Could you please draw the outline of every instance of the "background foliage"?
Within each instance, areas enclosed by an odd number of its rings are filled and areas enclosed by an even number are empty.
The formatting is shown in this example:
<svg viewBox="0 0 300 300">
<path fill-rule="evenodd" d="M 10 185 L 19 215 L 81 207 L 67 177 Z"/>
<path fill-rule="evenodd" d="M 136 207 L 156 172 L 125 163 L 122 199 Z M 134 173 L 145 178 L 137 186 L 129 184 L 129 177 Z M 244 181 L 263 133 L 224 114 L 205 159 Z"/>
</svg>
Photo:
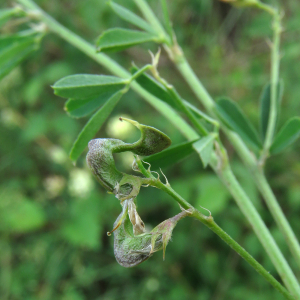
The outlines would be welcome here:
<svg viewBox="0 0 300 300">
<path fill-rule="evenodd" d="M 99 66 L 79 51 L 52 34 L 43 39 L 41 50 L 33 54 L 22 66 L 15 69 L 0 82 L 0 157 L 0 200 L 0 299 L 61 299 L 65 300 L 98 299 L 200 299 L 283 299 L 277 292 L 209 230 L 196 221 L 185 219 L 176 227 L 164 261 L 160 252 L 138 267 L 126 269 L 117 264 L 113 255 L 113 239 L 106 236 L 120 211 L 120 205 L 112 195 L 106 194 L 87 169 L 83 155 L 75 167 L 67 157 L 72 144 L 86 120 L 70 118 L 63 110 L 64 100 L 54 95 L 50 85 L 62 77 L 75 73 L 108 74 Z M 226 95 L 237 101 L 253 122 L 258 125 L 258 100 L 263 87 L 269 81 L 269 48 L 265 38 L 271 34 L 269 16 L 258 11 L 237 9 L 216 1 L 174 0 L 169 2 L 169 8 L 179 42 L 197 74 L 214 97 Z M 194 205 L 209 208 L 217 222 L 274 275 L 276 271 L 236 205 L 220 182 L 210 170 L 204 170 L 198 157 L 194 155 L 180 163 L 164 170 L 173 188 Z M 91 42 L 105 29 L 122 25 L 123 21 L 113 14 L 103 0 L 44 1 L 36 1 L 56 19 Z M 285 87 L 280 126 L 291 116 L 299 115 L 300 107 L 299 63 L 300 47 L 299 39 L 300 17 L 300 6 L 295 0 L 281 2 L 285 10 L 281 74 Z M 300 211 L 300 158 L 298 141 L 283 154 L 272 157 L 267 163 L 267 174 L 283 209 L 296 233 L 300 231 L 298 219 Z M 174 145 L 185 140 L 163 117 L 132 92 L 128 92 L 121 101 L 111 117 L 97 136 L 122 138 L 128 141 L 137 140 L 139 132 L 117 121 L 118 116 L 128 116 L 142 123 L 158 128 L 170 136 Z M 179 208 L 162 192 L 149 188 L 142 191 L 139 197 L 139 212 L 150 228 L 179 212 Z M 227 145 L 237 175 L 293 267 L 293 258 L 289 256 L 283 237 L 275 226 L 249 175 L 245 173 L 231 147 Z M 160 73 L 173 84 L 184 98 L 198 106 L 193 96 L 163 52 L 160 62 Z M 128 69 L 133 61 L 140 67 L 150 61 L 147 49 L 158 50 L 151 44 L 110 55 Z M 124 154 L 116 156 L 120 169 L 130 172 L 131 156 Z M 160 13 L 158 0 L 150 0 L 155 12 Z M 134 3 L 117 2 L 135 10 Z M 11 3 L 4 1 L 3 7 Z"/>
</svg>

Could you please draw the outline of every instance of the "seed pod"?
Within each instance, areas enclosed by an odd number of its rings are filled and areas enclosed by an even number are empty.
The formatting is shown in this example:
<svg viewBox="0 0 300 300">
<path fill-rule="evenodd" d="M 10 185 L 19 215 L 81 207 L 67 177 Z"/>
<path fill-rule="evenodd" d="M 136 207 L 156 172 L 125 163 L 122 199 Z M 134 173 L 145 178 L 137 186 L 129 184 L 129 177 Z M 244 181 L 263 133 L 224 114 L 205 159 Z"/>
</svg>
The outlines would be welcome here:
<svg viewBox="0 0 300 300">
<path fill-rule="evenodd" d="M 154 154 L 163 150 L 171 144 L 171 141 L 169 137 L 160 131 L 152 127 L 140 124 L 137 122 L 132 120 L 119 118 L 128 122 L 129 122 L 138 128 L 141 132 L 141 137 L 137 142 L 130 144 L 117 139 L 95 139 L 90 141 L 88 147 L 90 148 L 86 158 L 88 166 L 101 184 L 110 192 L 120 196 L 119 198 L 137 197 L 136 196 L 142 183 L 138 178 L 140 177 L 125 174 L 117 170 L 114 159 L 113 154 L 128 151 L 130 151 L 136 154 L 145 156 Z M 136 184 L 135 193 L 131 195 L 131 193 L 134 188 L 133 184 Z"/>
<path fill-rule="evenodd" d="M 118 146 L 126 144 L 122 141 L 117 139 L 99 139 L 101 138 L 91 140 L 88 145 L 89 151 L 86 158 L 89 167 L 98 180 L 109 192 L 113 192 L 113 191 L 116 186 L 121 180 L 123 176 L 122 172 L 118 171 L 115 165 L 113 154 L 113 150 Z"/>
<path fill-rule="evenodd" d="M 183 211 L 171 218 L 164 221 L 154 228 L 151 232 L 134 235 L 133 228 L 130 222 L 130 205 L 132 198 L 124 202 L 122 214 L 120 214 L 115 223 L 116 229 L 114 232 L 114 252 L 117 262 L 124 267 L 133 267 L 143 262 L 153 255 L 153 253 L 163 249 L 163 260 L 165 257 L 165 251 L 168 243 L 171 238 L 172 232 L 178 221 L 188 215 L 189 215 L 189 211 Z"/>
<path fill-rule="evenodd" d="M 144 125 L 130 119 L 120 118 L 121 121 L 125 121 L 129 122 L 138 128 L 141 132 L 141 138 L 136 142 L 132 144 L 128 144 L 122 145 L 115 150 L 115 152 L 119 152 L 130 151 L 138 155 L 145 156 L 151 155 L 159 152 L 165 149 L 171 145 L 171 140 L 167 135 L 155 128 L 150 126 Z"/>
</svg>

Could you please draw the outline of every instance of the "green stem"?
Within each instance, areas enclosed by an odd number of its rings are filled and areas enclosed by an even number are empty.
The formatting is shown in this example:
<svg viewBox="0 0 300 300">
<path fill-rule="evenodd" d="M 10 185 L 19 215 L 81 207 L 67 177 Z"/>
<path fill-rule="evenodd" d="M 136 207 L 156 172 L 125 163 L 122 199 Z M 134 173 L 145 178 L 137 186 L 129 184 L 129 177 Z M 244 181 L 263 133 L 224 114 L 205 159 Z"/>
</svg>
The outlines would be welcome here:
<svg viewBox="0 0 300 300">
<path fill-rule="evenodd" d="M 166 88 L 171 96 L 174 100 L 175 102 L 186 115 L 198 131 L 201 134 L 199 135 L 205 136 L 209 133 L 208 132 L 205 128 L 194 115 L 187 107 L 177 92 L 174 88 L 174 87 L 169 85 L 165 85 Z"/>
<path fill-rule="evenodd" d="M 172 44 L 170 40 L 170 38 L 166 32 L 163 27 L 157 19 L 155 15 L 149 5 L 143 0 L 134 0 L 136 4 L 144 14 L 144 11 L 151 21 L 150 23 L 155 31 L 159 34 L 159 37 L 163 40 L 169 41 L 166 43 L 169 45 L 171 45 Z"/>
<path fill-rule="evenodd" d="M 144 167 L 141 160 L 136 156 L 136 162 L 143 175 L 148 178 L 152 178 L 153 182 L 150 184 L 160 189 L 170 195 L 182 208 L 187 210 L 190 209 L 192 210 L 192 216 L 201 222 L 215 233 L 226 243 L 243 258 L 276 289 L 285 296 L 286 299 L 295 299 L 271 274 L 264 269 L 262 265 L 257 262 L 250 254 L 233 239 L 222 229 L 216 224 L 211 215 L 207 217 L 198 211 L 175 191 L 171 187 L 168 183 L 164 184 L 159 180 L 158 180 L 147 170 Z"/>
<path fill-rule="evenodd" d="M 205 136 L 209 133 L 208 132 L 205 127 L 204 127 L 190 110 L 187 106 L 188 105 L 184 101 L 177 92 L 173 86 L 167 83 L 164 79 L 160 77 L 158 72 L 155 67 L 152 71 L 154 75 L 155 78 L 163 85 L 170 95 L 175 103 L 180 109 L 185 114 L 195 127 L 200 134 L 201 136 Z"/>
<path fill-rule="evenodd" d="M 261 194 L 264 198 L 267 205 L 277 225 L 285 238 L 290 250 L 296 261 L 299 267 L 300 265 L 300 246 L 297 238 L 295 234 L 277 201 L 276 197 L 271 188 L 261 167 L 259 167 L 253 154 L 249 150 L 240 138 L 234 133 L 227 129 L 223 130 L 227 135 L 245 164 L 248 168 L 252 174 L 255 182 Z"/>
<path fill-rule="evenodd" d="M 231 143 L 246 166 L 252 172 L 256 184 L 266 202 L 267 205 L 276 223 L 280 229 L 288 244 L 290 249 L 300 267 L 300 246 L 298 241 L 277 200 L 264 174 L 262 173 L 255 157 L 242 140 L 237 134 L 228 129 L 221 123 L 221 128 L 226 134 Z M 215 111 L 215 102 L 196 75 L 187 61 L 179 46 L 171 48 L 165 46 L 168 53 L 179 71 L 199 100 L 204 106 L 207 111 L 211 116 L 216 118 Z M 274 9 L 269 6 L 260 3 L 258 8 L 261 8 L 273 15 L 274 15 Z M 152 24 L 157 21 L 150 18 L 147 10 L 141 11 L 150 24 Z M 276 68 L 274 72 L 276 75 Z"/>
<path fill-rule="evenodd" d="M 136 72 L 134 73 L 130 79 L 129 85 L 130 84 L 140 76 L 148 70 L 153 68 L 153 66 L 151 65 L 145 65 L 144 67 L 140 69 Z"/>
<path fill-rule="evenodd" d="M 263 10 L 269 13 L 269 14 L 274 16 L 276 13 L 276 11 L 272 6 L 265 4 L 264 3 L 259 1 L 259 2 L 256 3 L 255 7 L 259 9 Z"/>
<path fill-rule="evenodd" d="M 206 224 L 202 221 L 201 220 L 201 216 L 195 214 L 195 218 L 202 222 L 204 224 L 209 228 L 216 234 L 235 251 L 246 261 L 261 275 L 276 289 L 282 294 L 283 294 L 286 299 L 296 299 L 267 271 L 264 269 L 262 265 L 258 262 L 242 247 L 233 239 L 221 228 L 213 221 Z"/>
<path fill-rule="evenodd" d="M 196 113 L 202 118 L 206 121 L 211 124 L 218 129 L 220 127 L 220 123 L 216 120 L 210 117 L 197 108 L 187 101 L 185 100 L 183 100 L 184 105 L 186 106 Z"/>
<path fill-rule="evenodd" d="M 253 229 L 276 268 L 279 274 L 289 291 L 298 299 L 300 299 L 300 288 L 297 280 L 286 260 L 282 254 L 270 232 L 261 218 L 253 204 L 249 198 L 241 187 L 233 173 L 228 163 L 222 163 L 215 158 L 212 164 L 213 168 L 232 195 L 237 203 L 240 209 L 247 218 Z"/>
<path fill-rule="evenodd" d="M 201 99 L 201 102 L 209 113 L 211 115 L 215 118 L 214 108 L 215 110 L 215 104 L 213 99 L 202 84 L 201 82 L 195 74 L 191 67 L 182 53 L 180 59 L 176 59 L 176 66 L 179 71 L 182 75 L 198 98 L 199 99 Z"/>
<path fill-rule="evenodd" d="M 262 153 L 261 158 L 262 165 L 269 154 L 269 150 L 273 141 L 276 126 L 277 114 L 278 114 L 277 109 L 278 105 L 277 104 L 277 97 L 278 97 L 277 93 L 278 89 L 277 88 L 279 80 L 280 51 L 279 49 L 280 45 L 280 35 L 282 31 L 279 12 L 278 11 L 274 14 L 273 27 L 273 41 L 271 55 L 271 90 L 270 109 L 267 129 L 266 136 Z"/>
<path fill-rule="evenodd" d="M 160 0 L 161 5 L 163 13 L 165 26 L 166 26 L 167 30 L 169 36 L 171 41 L 171 45 L 173 45 L 174 41 L 173 40 L 173 33 L 172 24 L 169 15 L 166 0 Z"/>
<path fill-rule="evenodd" d="M 268 197 L 268 199 L 272 199 L 272 206 L 269 206 L 271 202 L 266 202 L 270 211 L 275 215 L 276 215 L 275 219 L 280 220 L 277 224 L 281 232 L 285 232 L 286 236 L 286 241 L 289 247 L 291 252 L 299 266 L 300 266 L 300 256 L 299 243 L 288 221 L 283 214 L 281 209 L 272 190 L 269 185 L 262 169 L 258 169 L 256 168 L 253 173 L 254 177 L 259 184 L 258 185 L 260 192 Z"/>
</svg>

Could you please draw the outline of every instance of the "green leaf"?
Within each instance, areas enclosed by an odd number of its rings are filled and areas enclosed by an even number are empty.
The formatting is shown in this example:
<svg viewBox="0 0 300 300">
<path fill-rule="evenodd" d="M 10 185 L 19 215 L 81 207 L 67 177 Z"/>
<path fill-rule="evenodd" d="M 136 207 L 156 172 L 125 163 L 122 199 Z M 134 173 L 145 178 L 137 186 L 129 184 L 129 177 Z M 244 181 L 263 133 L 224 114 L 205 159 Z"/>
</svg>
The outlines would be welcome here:
<svg viewBox="0 0 300 300">
<path fill-rule="evenodd" d="M 66 102 L 65 107 L 66 112 L 72 117 L 76 118 L 80 118 L 85 116 L 89 114 L 99 107 L 101 105 L 107 101 L 112 95 L 112 94 L 113 93 L 110 92 L 102 94 L 99 97 L 86 99 L 79 99 L 81 100 L 75 99 L 70 99 Z"/>
<path fill-rule="evenodd" d="M 4 9 L 0 10 L 0 27 L 5 24 L 8 20 L 15 16 L 20 14 L 20 9 L 16 7 L 15 8 L 9 9 Z"/>
<path fill-rule="evenodd" d="M 300 118 L 298 117 L 293 117 L 285 123 L 285 124 L 281 129 L 276 136 L 272 145 L 270 149 L 271 154 L 279 153 L 298 139 L 300 135 Z"/>
<path fill-rule="evenodd" d="M 63 78 L 56 82 L 53 87 L 55 94 L 62 97 L 76 99 L 86 99 L 98 96 L 105 93 L 115 93 L 119 91 L 124 88 L 128 81 L 115 76 L 97 75 L 81 74 L 76 75 L 71 75 Z"/>
<path fill-rule="evenodd" d="M 264 87 L 262 94 L 260 98 L 260 133 L 263 139 L 264 139 L 267 131 L 270 109 L 271 89 L 270 83 Z M 279 114 L 281 101 L 283 93 L 283 83 L 281 80 L 278 84 L 277 89 L 277 121 Z"/>
<path fill-rule="evenodd" d="M 38 49 L 40 39 L 37 37 L 41 36 L 29 35 L 31 36 L 15 37 L 17 36 L 12 37 L 8 37 L 0 39 L 0 79 L 6 75 L 14 68 L 18 65 L 25 59 L 34 51 Z"/>
<path fill-rule="evenodd" d="M 120 91 L 112 96 L 90 119 L 78 136 L 71 150 L 70 155 L 71 160 L 75 162 L 87 146 L 89 141 L 94 138 L 94 137 L 97 132 L 101 127 L 118 102 L 122 96 L 124 92 Z"/>
<path fill-rule="evenodd" d="M 213 151 L 213 146 L 215 138 L 216 137 L 215 134 L 210 134 L 206 136 L 197 141 L 193 144 L 193 146 L 196 151 L 200 156 L 201 159 L 203 163 L 204 168 L 206 168 L 209 163 L 210 163 L 212 151 Z"/>
<path fill-rule="evenodd" d="M 1 35 L 0 38 L 0 45 L 1 53 L 6 47 L 10 47 L 16 45 L 14 44 L 19 44 L 23 42 L 35 40 L 36 41 L 40 40 L 41 35 L 42 34 L 34 30 L 24 30 L 12 35 Z"/>
<path fill-rule="evenodd" d="M 194 151 L 193 145 L 195 141 L 190 141 L 192 142 L 187 142 L 176 145 L 169 148 L 156 154 L 146 157 L 142 160 L 151 164 L 151 168 L 155 169 L 167 167 L 167 166 L 172 165 L 184 159 L 193 153 Z"/>
<path fill-rule="evenodd" d="M 157 36 L 153 34 L 146 32 L 119 28 L 115 28 L 106 31 L 99 37 L 96 44 L 98 48 L 97 51 L 110 52 L 116 51 L 120 51 L 142 43 L 153 41 L 155 42 L 158 41 Z"/>
<path fill-rule="evenodd" d="M 155 34 L 155 32 L 152 28 L 151 25 L 141 18 L 127 9 L 113 2 L 109 2 L 109 4 L 112 9 L 119 17 L 128 22 L 144 30 Z"/>
<path fill-rule="evenodd" d="M 0 64 L 0 80 L 16 67 L 32 53 L 37 49 L 33 46 L 31 47 L 29 47 L 18 53 L 18 57 L 16 56 L 12 58 L 5 63 Z"/>
<path fill-rule="evenodd" d="M 2 65 L 6 63 L 9 60 L 15 57 L 21 52 L 29 47 L 34 46 L 35 44 L 35 40 L 31 38 L 21 41 L 16 41 L 10 45 L 2 48 L 0 50 L 0 64 Z"/>
<path fill-rule="evenodd" d="M 216 105 L 216 111 L 221 120 L 232 130 L 239 134 L 241 138 L 256 150 L 261 149 L 261 142 L 255 129 L 246 117 L 243 112 L 237 104 L 231 100 L 223 98 L 219 100 Z"/>
<path fill-rule="evenodd" d="M 0 79 L 6 75 L 14 68 L 18 65 L 25 59 L 34 51 L 38 48 L 42 35 L 32 30 L 26 30 L 13 35 L 5 36 L 0 36 Z"/>
</svg>

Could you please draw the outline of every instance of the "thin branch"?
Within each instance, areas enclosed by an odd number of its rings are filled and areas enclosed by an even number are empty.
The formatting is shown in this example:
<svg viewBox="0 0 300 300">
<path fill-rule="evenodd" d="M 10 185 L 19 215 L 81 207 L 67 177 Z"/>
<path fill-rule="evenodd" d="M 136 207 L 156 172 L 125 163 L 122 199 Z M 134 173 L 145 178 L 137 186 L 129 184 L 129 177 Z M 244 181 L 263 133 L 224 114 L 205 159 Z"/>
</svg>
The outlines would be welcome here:
<svg viewBox="0 0 300 300">
<path fill-rule="evenodd" d="M 274 15 L 273 26 L 273 41 L 271 47 L 271 92 L 270 109 L 267 129 L 266 136 L 260 162 L 263 165 L 265 161 L 269 154 L 269 150 L 272 144 L 275 132 L 276 126 L 276 122 L 278 113 L 277 109 L 278 107 L 277 103 L 278 93 L 279 72 L 280 58 L 280 36 L 282 31 L 281 22 L 281 17 L 278 10 Z"/>
</svg>

